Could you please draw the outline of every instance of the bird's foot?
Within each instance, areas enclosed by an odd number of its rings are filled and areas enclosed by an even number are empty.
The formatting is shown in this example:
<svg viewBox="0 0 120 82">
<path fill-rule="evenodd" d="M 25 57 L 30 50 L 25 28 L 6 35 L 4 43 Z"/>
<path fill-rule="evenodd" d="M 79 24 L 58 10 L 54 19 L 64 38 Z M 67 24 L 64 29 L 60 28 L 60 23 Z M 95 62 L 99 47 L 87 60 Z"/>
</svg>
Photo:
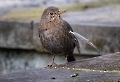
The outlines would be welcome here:
<svg viewBox="0 0 120 82">
<path fill-rule="evenodd" d="M 67 67 L 68 66 L 68 62 L 66 61 L 65 63 L 58 65 L 61 67 Z"/>
<path fill-rule="evenodd" d="M 64 62 L 66 63 L 63 63 L 64 66 L 68 66 L 68 61 Z"/>
<path fill-rule="evenodd" d="M 51 67 L 59 66 L 57 64 L 53 62 L 50 66 L 49 64 L 48 67 L 52 68 Z"/>
</svg>

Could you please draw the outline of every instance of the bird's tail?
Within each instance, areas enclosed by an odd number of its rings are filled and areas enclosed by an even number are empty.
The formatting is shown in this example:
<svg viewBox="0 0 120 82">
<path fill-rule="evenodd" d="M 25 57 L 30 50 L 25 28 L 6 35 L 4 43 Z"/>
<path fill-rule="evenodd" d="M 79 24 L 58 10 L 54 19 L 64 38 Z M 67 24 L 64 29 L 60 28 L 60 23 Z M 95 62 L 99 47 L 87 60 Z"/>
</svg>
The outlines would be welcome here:
<svg viewBox="0 0 120 82">
<path fill-rule="evenodd" d="M 72 51 L 68 52 L 66 56 L 67 58 L 67 62 L 70 62 L 75 61 L 75 57 L 73 55 L 73 49 Z"/>
<path fill-rule="evenodd" d="M 67 57 L 67 61 L 70 62 L 75 61 L 75 57 L 72 55 L 68 55 Z"/>
</svg>

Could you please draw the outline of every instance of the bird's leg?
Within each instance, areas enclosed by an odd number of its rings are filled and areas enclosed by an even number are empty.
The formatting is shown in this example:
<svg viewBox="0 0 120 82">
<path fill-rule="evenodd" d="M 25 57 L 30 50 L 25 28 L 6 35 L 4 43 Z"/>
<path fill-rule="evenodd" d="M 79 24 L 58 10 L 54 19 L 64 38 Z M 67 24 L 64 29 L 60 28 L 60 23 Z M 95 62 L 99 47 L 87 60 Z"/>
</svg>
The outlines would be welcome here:
<svg viewBox="0 0 120 82">
<path fill-rule="evenodd" d="M 52 64 L 50 65 L 54 66 L 58 65 L 54 62 L 55 56 L 55 54 L 53 55 Z"/>
<path fill-rule="evenodd" d="M 68 63 L 68 62 L 67 58 L 68 54 L 65 59 L 65 65 L 69 64 Z"/>
<path fill-rule="evenodd" d="M 58 65 L 54 62 L 55 56 L 55 55 L 54 53 L 52 60 L 52 64 L 47 66 L 50 67 L 56 66 Z"/>
<path fill-rule="evenodd" d="M 63 65 L 67 66 L 68 62 L 67 58 L 68 54 L 65 56 L 65 63 Z"/>
</svg>

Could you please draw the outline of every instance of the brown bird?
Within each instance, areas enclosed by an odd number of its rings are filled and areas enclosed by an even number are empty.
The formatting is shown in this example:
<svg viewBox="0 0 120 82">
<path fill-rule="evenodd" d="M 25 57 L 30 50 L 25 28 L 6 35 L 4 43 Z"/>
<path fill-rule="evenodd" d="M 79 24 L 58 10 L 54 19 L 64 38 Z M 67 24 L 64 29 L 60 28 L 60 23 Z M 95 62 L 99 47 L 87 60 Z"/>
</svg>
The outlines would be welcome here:
<svg viewBox="0 0 120 82">
<path fill-rule="evenodd" d="M 52 6 L 47 8 L 46 8 L 43 13 L 41 18 L 40 25 L 39 29 L 38 30 L 40 39 L 42 44 L 44 48 L 48 50 L 50 53 L 54 54 L 52 62 L 52 65 L 57 65 L 54 63 L 55 55 L 57 54 L 61 54 L 65 55 L 65 59 L 66 57 L 65 61 L 66 61 L 65 63 L 73 61 L 75 61 L 75 59 L 73 55 L 74 47 L 75 49 L 76 45 L 79 52 L 80 55 L 80 53 L 79 44 L 77 38 L 73 35 L 71 35 L 70 30 L 71 32 L 73 31 L 71 27 L 67 22 L 62 19 L 60 15 L 66 11 L 64 10 L 60 10 L 56 7 Z"/>
</svg>

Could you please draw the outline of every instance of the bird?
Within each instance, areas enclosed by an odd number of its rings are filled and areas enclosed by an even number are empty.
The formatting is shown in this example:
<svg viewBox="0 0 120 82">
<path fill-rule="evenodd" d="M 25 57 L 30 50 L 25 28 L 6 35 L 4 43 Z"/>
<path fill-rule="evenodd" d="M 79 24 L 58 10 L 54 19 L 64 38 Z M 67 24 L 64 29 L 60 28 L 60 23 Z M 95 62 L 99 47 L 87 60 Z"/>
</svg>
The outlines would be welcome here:
<svg viewBox="0 0 120 82">
<path fill-rule="evenodd" d="M 60 9 L 54 6 L 49 6 L 51 7 L 47 7 L 43 12 L 42 17 L 41 15 L 40 25 L 38 29 L 38 33 L 40 38 L 41 43 L 45 49 L 49 51 L 52 55 L 53 54 L 52 64 L 51 64 L 52 66 L 57 65 L 54 61 L 55 60 L 55 56 L 59 54 L 64 55 L 65 57 L 65 64 L 67 64 L 69 62 L 75 61 L 75 56 L 74 58 L 73 52 L 76 46 L 79 53 L 80 54 L 81 54 L 80 50 L 80 46 L 78 41 L 76 37 L 71 33 L 69 32 L 73 32 L 73 30 L 69 23 L 62 19 L 61 14 L 62 14 L 67 11 L 63 9 Z"/>
</svg>

